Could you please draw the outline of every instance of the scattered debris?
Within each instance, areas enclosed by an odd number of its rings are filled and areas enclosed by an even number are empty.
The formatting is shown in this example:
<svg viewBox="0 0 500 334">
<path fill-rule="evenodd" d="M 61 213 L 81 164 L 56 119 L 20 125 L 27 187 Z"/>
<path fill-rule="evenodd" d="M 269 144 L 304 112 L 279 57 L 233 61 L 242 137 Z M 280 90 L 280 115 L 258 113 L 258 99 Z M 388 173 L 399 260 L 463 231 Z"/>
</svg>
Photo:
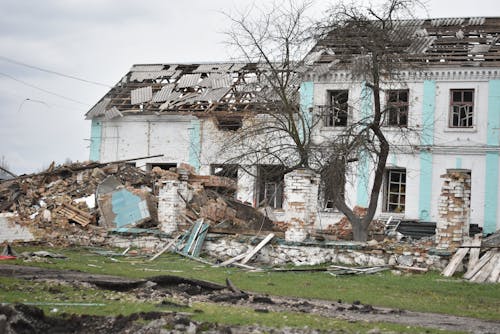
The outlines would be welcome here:
<svg viewBox="0 0 500 334">
<path fill-rule="evenodd" d="M 334 276 L 341 275 L 348 275 L 352 274 L 356 275 L 365 274 L 372 274 L 391 269 L 391 266 L 384 266 L 362 267 L 351 267 L 332 265 L 327 268 L 328 273 Z"/>
</svg>

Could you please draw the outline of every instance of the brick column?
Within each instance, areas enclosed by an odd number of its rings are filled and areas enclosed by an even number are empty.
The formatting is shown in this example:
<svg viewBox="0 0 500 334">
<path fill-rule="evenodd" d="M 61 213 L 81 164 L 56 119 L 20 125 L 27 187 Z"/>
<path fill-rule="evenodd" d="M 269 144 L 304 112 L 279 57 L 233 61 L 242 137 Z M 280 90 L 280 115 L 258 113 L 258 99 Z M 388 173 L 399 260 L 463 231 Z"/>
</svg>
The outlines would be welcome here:
<svg viewBox="0 0 500 334">
<path fill-rule="evenodd" d="M 438 206 L 439 214 L 436 229 L 436 243 L 438 249 L 454 250 L 462 244 L 464 240 L 469 234 L 469 222 L 471 187 L 470 175 L 462 172 L 452 172 L 441 176 L 444 180 Z"/>
<path fill-rule="evenodd" d="M 307 236 L 309 231 L 314 225 L 317 216 L 318 198 L 319 175 L 309 170 L 304 169 L 300 169 L 284 175 L 284 203 L 283 207 L 285 212 L 285 221 L 289 226 L 285 234 L 286 241 L 303 241 Z"/>
<path fill-rule="evenodd" d="M 185 211 L 186 205 L 183 199 L 179 195 L 179 191 L 187 200 L 188 196 L 188 191 L 187 182 L 176 180 L 161 180 L 159 185 L 158 206 L 158 217 L 160 230 L 166 233 L 171 233 L 177 231 L 179 217 L 181 213 Z"/>
</svg>

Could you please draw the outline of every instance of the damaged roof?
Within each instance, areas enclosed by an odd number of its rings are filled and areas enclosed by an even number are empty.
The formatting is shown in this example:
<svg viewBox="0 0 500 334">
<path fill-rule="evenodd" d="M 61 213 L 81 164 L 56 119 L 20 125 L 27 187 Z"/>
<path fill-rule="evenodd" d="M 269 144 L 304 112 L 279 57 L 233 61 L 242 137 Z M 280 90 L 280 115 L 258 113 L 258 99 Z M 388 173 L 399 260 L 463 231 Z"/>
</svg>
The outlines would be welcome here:
<svg viewBox="0 0 500 334">
<path fill-rule="evenodd" d="M 390 51 L 403 53 L 407 62 L 422 63 L 428 66 L 477 66 L 488 67 L 500 65 L 500 17 L 471 17 L 469 18 L 445 18 L 406 20 L 394 21 L 392 30 L 389 37 L 391 42 Z M 352 56 L 363 54 L 362 48 L 359 41 L 363 38 L 356 29 L 343 29 L 341 36 L 332 31 L 314 47 L 309 56 L 309 63 L 322 64 L 352 62 Z"/>
<path fill-rule="evenodd" d="M 208 113 L 212 112 L 227 113 L 255 111 L 263 107 L 262 101 L 256 99 L 256 94 L 266 89 L 264 81 L 256 79 L 262 74 L 262 69 L 254 63 L 207 63 L 205 64 L 145 64 L 133 65 L 129 72 L 100 100 L 85 114 L 87 119 L 102 117 L 107 120 L 123 116 L 127 114 L 190 113 Z"/>
</svg>

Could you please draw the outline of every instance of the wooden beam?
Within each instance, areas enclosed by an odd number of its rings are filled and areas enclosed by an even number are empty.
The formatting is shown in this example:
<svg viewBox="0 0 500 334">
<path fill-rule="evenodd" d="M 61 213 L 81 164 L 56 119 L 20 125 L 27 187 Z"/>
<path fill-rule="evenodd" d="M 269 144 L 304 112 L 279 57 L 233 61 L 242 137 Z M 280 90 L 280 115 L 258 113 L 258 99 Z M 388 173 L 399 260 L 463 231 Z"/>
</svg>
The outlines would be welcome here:
<svg viewBox="0 0 500 334">
<path fill-rule="evenodd" d="M 179 239 L 180 235 L 179 233 L 175 238 L 168 243 L 161 251 L 156 254 L 151 258 L 147 261 L 153 261 L 157 258 L 174 245 L 177 240 Z"/>
<path fill-rule="evenodd" d="M 262 248 L 274 237 L 274 233 L 271 233 L 265 237 L 253 250 L 249 252 L 247 256 L 239 263 L 244 264 L 245 264 Z"/>
<path fill-rule="evenodd" d="M 444 270 L 443 269 L 442 275 L 446 277 L 451 277 L 455 272 L 459 265 L 462 261 L 466 254 L 469 252 L 470 248 L 460 248 L 454 255 Z"/>
</svg>

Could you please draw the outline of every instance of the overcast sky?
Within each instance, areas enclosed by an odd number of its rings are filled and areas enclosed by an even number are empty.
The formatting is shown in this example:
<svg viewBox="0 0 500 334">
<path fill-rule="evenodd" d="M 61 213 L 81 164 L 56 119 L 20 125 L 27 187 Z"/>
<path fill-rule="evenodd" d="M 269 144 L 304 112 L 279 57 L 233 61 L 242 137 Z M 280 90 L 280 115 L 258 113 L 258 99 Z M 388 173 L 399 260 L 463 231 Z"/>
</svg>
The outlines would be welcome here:
<svg viewBox="0 0 500 334">
<path fill-rule="evenodd" d="M 225 38 L 222 33 L 230 25 L 220 12 L 246 8 L 253 3 L 266 3 L 270 0 L 98 0 L 0 0 L 0 162 L 2 157 L 8 162 L 11 171 L 19 174 L 39 171 L 51 162 L 62 163 L 67 159 L 83 161 L 88 159 L 89 151 L 90 121 L 84 120 L 84 113 L 110 89 L 105 86 L 77 81 L 10 62 L 11 60 L 112 86 L 136 63 L 161 63 L 223 61 L 231 59 L 231 53 L 223 43 Z M 429 17 L 439 17 L 500 16 L 500 1 L 496 0 L 432 0 L 427 2 Z M 333 2 L 316 0 L 310 15 L 318 17 Z"/>
</svg>

